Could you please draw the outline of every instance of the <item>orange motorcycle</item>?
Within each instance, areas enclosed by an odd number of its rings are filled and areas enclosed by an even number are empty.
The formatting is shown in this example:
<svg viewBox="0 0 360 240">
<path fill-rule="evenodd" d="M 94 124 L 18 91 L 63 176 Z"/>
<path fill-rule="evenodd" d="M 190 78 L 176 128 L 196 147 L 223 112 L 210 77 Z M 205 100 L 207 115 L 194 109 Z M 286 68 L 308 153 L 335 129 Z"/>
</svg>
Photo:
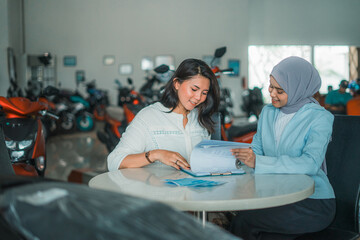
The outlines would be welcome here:
<svg viewBox="0 0 360 240">
<path fill-rule="evenodd" d="M 44 99 L 39 99 L 36 101 L 31 101 L 30 99 L 22 97 L 13 97 L 7 98 L 0 96 L 0 112 L 2 112 L 4 116 L 1 120 L 5 139 L 5 144 L 7 148 L 15 174 L 19 175 L 34 176 L 44 176 L 46 167 L 45 135 L 44 126 L 40 118 L 47 115 L 57 119 L 57 117 L 47 111 L 50 107 L 49 103 Z M 58 89 L 51 87 L 47 87 L 44 91 L 44 95 L 49 96 L 56 93 Z"/>
</svg>

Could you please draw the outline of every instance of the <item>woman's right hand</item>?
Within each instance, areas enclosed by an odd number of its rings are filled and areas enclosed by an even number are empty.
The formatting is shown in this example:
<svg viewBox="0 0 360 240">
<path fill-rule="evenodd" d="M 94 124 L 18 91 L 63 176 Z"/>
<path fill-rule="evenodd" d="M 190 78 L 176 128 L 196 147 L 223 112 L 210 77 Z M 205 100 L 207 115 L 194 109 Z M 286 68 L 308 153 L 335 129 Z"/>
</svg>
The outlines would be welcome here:
<svg viewBox="0 0 360 240">
<path fill-rule="evenodd" d="M 160 161 L 160 162 L 169 166 L 171 166 L 179 170 L 180 170 L 180 167 L 186 169 L 190 169 L 190 166 L 184 157 L 179 154 L 179 153 L 171 151 L 165 150 L 157 149 L 151 151 L 151 155 L 154 156 L 155 160 L 156 161 Z"/>
<path fill-rule="evenodd" d="M 230 150 L 235 157 L 235 158 L 239 160 L 243 163 L 249 167 L 254 168 L 255 168 L 256 156 L 252 149 L 250 148 L 238 148 L 236 149 L 232 149 Z"/>
</svg>

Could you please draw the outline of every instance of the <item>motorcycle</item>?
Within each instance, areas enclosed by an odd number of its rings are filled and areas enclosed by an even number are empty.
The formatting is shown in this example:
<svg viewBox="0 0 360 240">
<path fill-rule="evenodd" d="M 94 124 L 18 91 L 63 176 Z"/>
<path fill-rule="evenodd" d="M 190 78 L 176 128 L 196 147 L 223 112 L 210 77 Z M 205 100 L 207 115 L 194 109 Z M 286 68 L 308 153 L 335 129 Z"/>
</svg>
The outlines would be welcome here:
<svg viewBox="0 0 360 240">
<path fill-rule="evenodd" d="M 242 109 L 246 114 L 249 119 L 252 115 L 255 116 L 257 120 L 258 119 L 262 109 L 264 105 L 263 97 L 261 88 L 255 87 L 252 89 L 248 89 L 244 90 L 242 94 L 242 98 L 243 102 Z"/>
<path fill-rule="evenodd" d="M 7 91 L 7 97 L 23 97 L 24 95 L 21 89 L 15 81 L 11 79 L 10 82 L 10 86 Z"/>
<path fill-rule="evenodd" d="M 59 118 L 56 123 L 56 131 L 60 133 L 70 133 L 74 131 L 76 125 L 75 120 L 75 116 L 72 112 L 71 107 L 71 102 L 68 100 L 59 96 L 56 96 L 54 100 L 55 106 L 55 114 L 59 116 Z"/>
<path fill-rule="evenodd" d="M 123 107 L 125 116 L 126 124 L 127 125 L 130 123 L 138 112 L 147 105 L 144 97 L 139 93 L 134 90 L 133 82 L 131 78 L 127 79 L 129 86 L 130 84 L 130 88 L 122 85 L 120 81 L 116 78 L 115 82 L 118 86 L 118 106 Z"/>
<path fill-rule="evenodd" d="M 36 80 L 31 80 L 27 82 L 27 87 L 25 90 L 26 94 L 26 98 L 30 99 L 32 101 L 41 101 L 45 104 L 48 105 L 48 112 L 55 113 L 56 111 L 56 105 L 48 98 L 52 96 L 47 96 L 43 95 L 43 88 L 42 83 Z M 41 117 L 41 120 L 44 125 L 44 131 L 45 141 L 50 136 L 54 134 L 57 128 L 56 122 L 57 120 L 52 117 L 46 115 Z"/>
<path fill-rule="evenodd" d="M 146 77 L 146 82 L 140 89 L 140 93 L 135 91 L 132 80 L 128 77 L 128 83 L 130 87 L 123 86 L 118 79 L 114 80 L 118 87 L 118 107 L 107 107 L 105 115 L 105 123 L 104 131 L 98 131 L 97 134 L 99 140 L 105 144 L 110 153 L 115 147 L 126 128 L 140 110 L 146 106 L 160 99 L 163 88 L 158 86 L 158 89 L 154 89 L 154 84 L 163 85 L 171 78 L 173 73 L 167 65 L 163 64 L 154 69 L 155 75 Z"/>
<path fill-rule="evenodd" d="M 125 131 L 127 125 L 126 122 L 125 118 L 124 109 L 120 107 L 112 106 L 110 106 L 106 108 L 105 115 L 105 123 L 104 130 L 102 131 L 97 131 L 97 136 L 100 141 L 104 144 L 109 152 L 110 152 L 114 149 L 122 135 Z"/>
<path fill-rule="evenodd" d="M 109 152 L 113 150 L 119 141 L 121 136 L 130 122 L 132 121 L 135 116 L 141 109 L 147 105 L 145 98 L 140 94 L 134 90 L 132 79 L 128 78 L 128 83 L 131 87 L 123 86 L 117 78 L 115 82 L 118 86 L 118 107 L 112 106 L 106 108 L 105 117 L 105 122 L 104 131 L 98 131 L 97 135 L 100 141 L 105 144 Z"/>
<path fill-rule="evenodd" d="M 220 101 L 219 110 L 221 117 L 221 136 L 222 140 L 249 143 L 251 143 L 253 137 L 256 132 L 257 126 L 257 122 L 251 122 L 241 126 L 237 126 L 233 124 L 233 110 L 232 112 L 233 104 L 230 89 L 221 87 L 220 90 Z M 219 80 L 221 75 L 222 74 L 227 74 L 232 73 L 233 69 L 221 69 L 214 64 L 216 59 L 223 57 L 226 52 L 226 47 L 222 47 L 215 50 L 214 56 L 211 62 L 211 66 L 212 70 Z M 258 94 L 258 91 L 253 91 L 248 95 L 252 97 L 254 94 Z M 253 99 L 249 99 L 249 105 L 253 107 Z M 256 109 L 257 116 L 260 114 L 261 108 L 260 110 Z M 262 95 L 258 98 L 262 100 Z M 219 83 L 220 86 L 220 79 Z M 261 89 L 260 92 L 261 95 Z"/>
<path fill-rule="evenodd" d="M 92 115 L 89 111 L 90 106 L 89 104 L 83 97 L 79 96 L 71 96 L 70 99 L 72 103 L 72 112 L 75 116 L 76 123 L 76 127 L 79 131 L 86 132 L 91 131 L 94 127 L 94 119 Z"/>
<path fill-rule="evenodd" d="M 148 103 L 150 104 L 159 100 L 160 98 L 165 84 L 169 81 L 173 74 L 173 71 L 171 71 L 168 65 L 162 64 L 154 69 L 155 74 L 150 76 L 146 77 L 146 83 L 141 87 L 139 91 L 141 95 L 145 97 Z M 155 89 L 154 85 L 157 85 L 157 89 Z"/>
<path fill-rule="evenodd" d="M 22 97 L 13 97 L 7 98 L 0 96 L 0 103 L 1 111 L 5 116 L 1 119 L 5 140 L 5 144 L 8 150 L 12 165 L 14 170 L 17 175 L 37 176 L 44 176 L 46 168 L 46 156 L 45 145 L 44 126 L 41 120 L 41 117 L 47 115 L 57 119 L 57 116 L 48 112 L 49 106 L 45 101 L 39 99 L 36 101 L 31 101 L 30 99 Z M 44 89 L 43 94 L 47 96 L 56 94 L 58 90 L 55 88 L 50 86 Z"/>
<path fill-rule="evenodd" d="M 227 134 L 226 133 L 227 131 L 231 126 L 233 122 L 233 113 L 232 109 L 233 107 L 233 103 L 231 97 L 230 89 L 221 87 L 220 76 L 223 74 L 227 74 L 232 73 L 233 69 L 229 68 L 230 69 L 220 69 L 219 66 L 215 65 L 215 61 L 220 58 L 223 57 L 226 52 L 226 47 L 222 47 L 217 49 L 216 49 L 212 60 L 211 61 L 210 65 L 213 72 L 218 79 L 218 80 L 220 87 L 220 101 L 219 108 L 221 123 L 221 138 L 226 141 L 228 140 Z"/>
<path fill-rule="evenodd" d="M 105 118 L 105 109 L 109 104 L 109 100 L 107 91 L 99 89 L 96 88 L 96 86 L 95 79 L 90 82 L 86 83 L 85 82 L 86 88 L 86 90 L 89 95 L 88 99 L 87 97 L 87 102 L 89 102 L 90 106 L 89 112 L 93 114 L 94 118 L 102 122 Z"/>
<path fill-rule="evenodd" d="M 250 121 L 242 126 L 231 126 L 228 131 L 228 139 L 232 141 L 248 143 L 251 143 L 254 136 L 257 130 L 257 121 L 264 105 L 263 97 L 261 89 L 257 87 L 252 88 L 254 89 L 247 89 L 243 91 L 242 96 L 243 102 L 242 109 L 246 114 L 246 116 Z"/>
<path fill-rule="evenodd" d="M 63 133 L 69 133 L 73 132 L 76 128 L 80 131 L 91 131 L 94 127 L 94 120 L 92 114 L 88 112 L 90 105 L 77 91 L 62 89 L 57 95 L 54 100 L 56 107 L 56 114 L 59 115 L 59 120 L 57 124 L 59 127 L 59 131 Z"/>
</svg>

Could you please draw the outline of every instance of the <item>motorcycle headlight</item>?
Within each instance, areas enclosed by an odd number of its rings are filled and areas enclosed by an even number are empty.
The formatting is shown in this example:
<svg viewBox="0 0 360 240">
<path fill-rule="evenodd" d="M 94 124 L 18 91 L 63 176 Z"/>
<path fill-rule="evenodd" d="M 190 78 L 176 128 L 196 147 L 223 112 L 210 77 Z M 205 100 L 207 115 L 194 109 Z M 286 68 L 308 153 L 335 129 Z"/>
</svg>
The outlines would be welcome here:
<svg viewBox="0 0 360 240">
<path fill-rule="evenodd" d="M 45 158 L 42 156 L 40 156 L 36 158 L 35 161 L 36 168 L 41 171 L 43 171 L 45 168 Z"/>
<path fill-rule="evenodd" d="M 5 140 L 6 147 L 12 150 L 14 150 L 16 147 L 16 142 L 12 140 L 7 140 L 9 141 Z"/>
<path fill-rule="evenodd" d="M 12 151 L 11 154 L 11 158 L 17 160 L 22 157 L 24 156 L 25 151 Z"/>
<path fill-rule="evenodd" d="M 33 141 L 34 140 L 29 139 L 31 140 L 25 140 L 21 141 L 18 143 L 19 147 L 20 150 L 30 147 Z"/>
<path fill-rule="evenodd" d="M 226 123 L 230 123 L 231 121 L 231 117 L 229 116 L 225 116 L 224 121 Z"/>
</svg>

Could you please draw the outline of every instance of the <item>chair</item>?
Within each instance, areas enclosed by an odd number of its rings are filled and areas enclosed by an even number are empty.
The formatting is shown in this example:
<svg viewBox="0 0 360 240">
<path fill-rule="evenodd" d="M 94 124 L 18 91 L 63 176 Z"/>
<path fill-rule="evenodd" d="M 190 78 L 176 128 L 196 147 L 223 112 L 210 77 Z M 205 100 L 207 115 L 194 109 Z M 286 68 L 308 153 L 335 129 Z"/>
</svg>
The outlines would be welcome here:
<svg viewBox="0 0 360 240">
<path fill-rule="evenodd" d="M 319 232 L 306 234 L 295 239 L 300 240 L 326 240 L 339 239 L 343 240 L 350 239 L 359 239 L 359 211 L 360 171 L 360 116 L 335 115 L 333 128 L 332 141 L 329 143 L 326 155 L 326 160 L 329 180 L 335 192 L 336 198 L 336 215 L 334 220 L 330 226 L 324 230 Z"/>
<path fill-rule="evenodd" d="M 221 113 L 219 112 L 217 112 L 213 114 L 211 118 L 215 122 L 214 133 L 211 134 L 211 139 L 214 140 L 221 140 Z"/>
<path fill-rule="evenodd" d="M 3 127 L 0 121 L 0 175 L 15 175 L 15 173 L 12 167 L 11 162 L 7 148 L 5 144 L 5 141 L 3 131 Z"/>
</svg>

